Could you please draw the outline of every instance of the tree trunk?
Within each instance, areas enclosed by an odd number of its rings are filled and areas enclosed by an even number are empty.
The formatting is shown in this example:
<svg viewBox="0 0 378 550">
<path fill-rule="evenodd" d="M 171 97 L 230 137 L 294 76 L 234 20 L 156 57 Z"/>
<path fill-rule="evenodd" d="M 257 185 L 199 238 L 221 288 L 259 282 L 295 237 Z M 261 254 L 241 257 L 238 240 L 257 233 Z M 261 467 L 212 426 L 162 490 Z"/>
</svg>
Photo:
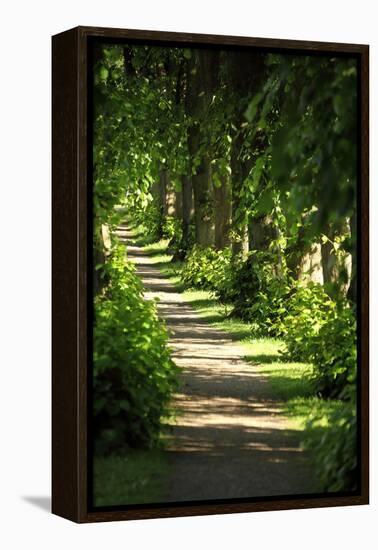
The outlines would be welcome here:
<svg viewBox="0 0 378 550">
<path fill-rule="evenodd" d="M 195 239 L 196 237 L 196 243 L 202 246 L 208 246 L 212 245 L 214 240 L 213 219 L 213 202 L 211 194 L 211 172 L 210 159 L 208 155 L 204 154 L 192 177 L 192 181 L 194 201 Z"/>
<path fill-rule="evenodd" d="M 167 170 L 166 179 L 166 215 L 174 217 L 175 216 L 176 208 L 176 192 L 172 184 L 170 176 L 170 174 Z"/>
<path fill-rule="evenodd" d="M 308 258 L 311 250 L 311 244 L 306 239 L 305 232 L 306 214 L 301 214 L 299 221 L 299 226 L 295 241 L 286 252 L 286 260 L 288 269 L 293 278 L 297 280 L 303 278 L 303 272 L 306 261 L 306 255 Z"/>
<path fill-rule="evenodd" d="M 174 217 L 179 220 L 182 220 L 183 216 L 182 207 L 182 189 L 175 191 L 174 210 Z"/>
<path fill-rule="evenodd" d="M 169 176 L 168 170 L 166 168 L 162 168 L 159 170 L 158 193 L 158 209 L 159 213 L 158 230 L 158 236 L 160 239 L 163 235 L 163 230 L 165 221 L 167 214 L 168 209 L 167 204 L 167 191 Z"/>
<path fill-rule="evenodd" d="M 318 243 L 310 243 L 305 240 L 305 235 L 303 225 L 299 230 L 296 244 L 287 255 L 287 266 L 293 278 L 297 280 L 317 282 L 323 284 L 324 280 L 323 277 L 321 253 L 321 245 Z"/>
<path fill-rule="evenodd" d="M 159 171 L 159 205 L 163 216 L 167 216 L 167 198 L 168 176 L 168 170 L 164 168 Z"/>
<path fill-rule="evenodd" d="M 283 252 L 279 246 L 272 246 L 272 243 L 278 239 L 280 234 L 279 229 L 273 224 L 271 216 L 265 215 L 259 216 L 249 220 L 248 228 L 249 236 L 249 251 L 255 251 L 268 252 L 274 254 L 272 264 L 272 272 L 278 277 L 283 275 L 284 269 L 284 263 Z"/>
<path fill-rule="evenodd" d="M 244 179 L 249 167 L 240 158 L 240 154 L 243 143 L 243 138 L 240 132 L 234 139 L 231 148 L 231 174 L 232 196 L 232 205 L 231 209 L 232 215 L 232 254 L 235 256 L 240 253 L 246 255 L 248 251 L 248 224 L 246 212 L 242 211 L 241 202 L 242 191 Z"/>
<path fill-rule="evenodd" d="M 227 69 L 227 77 L 230 94 L 229 102 L 235 106 L 232 121 L 234 135 L 231 146 L 231 171 L 232 193 L 232 249 L 233 255 L 248 251 L 248 213 L 242 210 L 241 198 L 245 179 L 248 175 L 253 163 L 252 159 L 244 160 L 241 153 L 244 145 L 243 124 L 246 120 L 245 111 L 250 100 L 259 90 L 264 73 L 264 58 L 261 53 L 251 52 L 230 52 L 227 57 L 228 62 Z"/>
<path fill-rule="evenodd" d="M 192 184 L 190 176 L 183 176 L 182 179 L 182 242 L 180 247 L 184 252 L 188 249 L 190 242 L 190 226 L 191 216 L 193 205 Z"/>
<path fill-rule="evenodd" d="M 249 232 L 249 250 L 265 251 L 269 249 L 269 246 L 272 240 L 278 239 L 278 233 L 277 228 L 273 227 L 271 218 L 265 215 L 261 215 L 263 216 L 256 217 L 249 220 L 248 228 Z"/>
<path fill-rule="evenodd" d="M 214 186 L 214 196 L 215 218 L 215 247 L 220 250 L 230 245 L 230 239 L 229 235 L 231 223 L 231 195 L 229 182 L 227 176 L 223 175 L 220 187 Z"/>
<path fill-rule="evenodd" d="M 322 267 L 321 247 L 320 243 L 312 243 L 308 250 L 300 259 L 299 265 L 297 267 L 297 278 L 298 280 L 315 282 L 321 284 L 325 283 L 324 282 Z"/>
<path fill-rule="evenodd" d="M 321 255 L 322 261 L 323 279 L 325 284 L 335 283 L 337 279 L 337 272 L 336 257 L 334 253 L 333 246 L 332 242 L 327 241 L 321 244 Z"/>
<path fill-rule="evenodd" d="M 339 295 L 337 294 L 347 295 L 352 281 L 352 256 L 340 248 L 336 253 L 333 242 L 337 236 L 344 236 L 350 234 L 351 230 L 351 224 L 347 218 L 336 226 L 329 224 L 326 229 L 326 235 L 329 240 L 321 244 L 322 265 L 324 284 L 327 285 L 327 290 L 330 295 Z M 351 294 L 354 294 L 352 289 Z"/>
<path fill-rule="evenodd" d="M 198 244 L 205 246 L 213 245 L 214 233 L 213 228 L 214 218 L 211 179 L 211 154 L 208 148 L 201 142 L 203 138 L 202 123 L 206 124 L 218 77 L 219 53 L 215 50 L 199 49 L 201 50 L 193 50 L 189 64 L 187 74 L 186 112 L 191 120 L 191 125 L 188 131 L 188 143 L 194 200 L 195 239 Z"/>
</svg>

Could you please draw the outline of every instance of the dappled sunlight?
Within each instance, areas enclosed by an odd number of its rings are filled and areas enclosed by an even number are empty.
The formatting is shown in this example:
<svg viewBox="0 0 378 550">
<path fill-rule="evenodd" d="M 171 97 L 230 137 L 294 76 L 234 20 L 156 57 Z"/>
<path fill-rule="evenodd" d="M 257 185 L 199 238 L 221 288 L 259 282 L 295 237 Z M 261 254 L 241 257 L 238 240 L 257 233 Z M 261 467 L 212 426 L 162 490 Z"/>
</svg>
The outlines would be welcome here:
<svg viewBox="0 0 378 550">
<path fill-rule="evenodd" d="M 180 422 L 179 428 L 171 435 L 167 436 L 170 450 L 175 451 L 206 452 L 213 455 L 227 457 L 230 453 L 234 454 L 249 453 L 253 451 L 275 453 L 277 458 L 288 458 L 288 453 L 300 453 L 304 452 L 296 444 L 296 435 L 295 431 L 267 425 L 246 426 L 239 423 L 223 423 L 219 420 L 209 425 L 201 423 L 195 426 Z"/>
<path fill-rule="evenodd" d="M 185 394 L 176 394 L 175 399 L 176 404 L 182 406 L 188 420 L 194 425 L 197 423 L 197 418 L 201 417 L 208 423 L 219 423 L 245 425 L 246 426 L 253 425 L 253 416 L 257 413 L 269 415 L 280 413 L 280 407 L 274 401 L 256 402 L 251 399 L 244 399 L 228 397 L 212 396 L 210 400 L 200 396 L 198 397 L 191 396 L 190 398 Z M 189 406 L 186 405 L 189 398 Z M 181 417 L 180 422 L 184 422 Z M 191 416 L 194 412 L 195 417 Z"/>
</svg>

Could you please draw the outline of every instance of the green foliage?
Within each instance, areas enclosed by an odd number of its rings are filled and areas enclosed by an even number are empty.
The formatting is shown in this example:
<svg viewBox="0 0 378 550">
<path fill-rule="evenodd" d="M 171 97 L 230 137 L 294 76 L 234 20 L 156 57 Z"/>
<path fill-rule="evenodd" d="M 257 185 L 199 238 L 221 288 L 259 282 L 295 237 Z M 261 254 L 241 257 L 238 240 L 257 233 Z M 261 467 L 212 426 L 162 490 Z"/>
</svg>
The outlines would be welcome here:
<svg viewBox="0 0 378 550">
<path fill-rule="evenodd" d="M 355 404 L 349 402 L 335 408 L 327 418 L 320 414 L 313 415 L 307 423 L 305 432 L 304 447 L 310 452 L 314 462 L 316 477 L 320 486 L 320 490 L 329 492 L 350 491 L 357 489 L 357 420 Z"/>
<path fill-rule="evenodd" d="M 161 212 L 159 207 L 152 200 L 144 209 L 137 209 L 134 211 L 132 216 L 133 224 L 138 227 L 143 227 L 145 236 L 151 242 L 155 242 L 159 240 L 162 236 L 162 226 L 164 222 L 164 219 Z"/>
<path fill-rule="evenodd" d="M 167 239 L 172 242 L 170 245 L 170 249 L 175 250 L 175 247 L 179 246 L 182 235 L 182 230 L 180 220 L 172 216 L 164 215 L 161 213 L 161 209 L 157 206 L 155 202 L 151 202 L 144 209 L 136 210 L 131 217 L 135 226 L 143 227 L 145 235 L 150 242 L 157 242 L 162 239 Z"/>
<path fill-rule="evenodd" d="M 163 223 L 162 232 L 162 238 L 166 238 L 175 242 L 179 243 L 181 239 L 182 233 L 180 221 L 176 218 L 172 216 L 166 216 Z"/>
<path fill-rule="evenodd" d="M 277 257 L 270 251 L 251 251 L 246 260 L 240 257 L 231 263 L 227 272 L 227 277 L 220 281 L 216 291 L 221 300 L 233 304 L 233 315 L 241 318 L 251 323 L 254 328 L 254 333 L 262 335 L 268 333 L 274 337 L 280 334 L 279 327 L 282 320 L 287 312 L 285 303 L 290 290 L 286 270 L 283 265 L 278 267 L 275 263 Z"/>
<path fill-rule="evenodd" d="M 115 250 L 105 267 L 109 283 L 102 294 L 97 296 L 95 302 L 93 389 L 94 393 L 93 407 L 96 451 L 99 454 L 107 453 L 127 447 L 150 447 L 157 444 L 162 427 L 163 417 L 169 414 L 169 400 L 176 383 L 177 368 L 172 361 L 167 346 L 167 332 L 157 316 L 155 303 L 143 299 L 141 281 L 135 276 L 133 266 L 123 258 L 121 250 Z"/>
<path fill-rule="evenodd" d="M 254 133 L 261 131 L 265 133 L 268 144 L 261 153 L 266 168 L 276 187 L 281 191 L 286 213 L 294 217 L 299 213 L 316 205 L 317 209 L 311 224 L 313 235 L 321 233 L 328 222 L 350 215 L 355 210 L 356 168 L 356 122 L 357 94 L 356 77 L 357 73 L 356 60 L 326 57 L 269 55 L 266 60 L 268 75 L 261 92 L 253 97 L 246 114 Z"/>
<path fill-rule="evenodd" d="M 220 250 L 216 250 L 211 247 L 202 247 L 196 244 L 187 256 L 181 275 L 182 282 L 189 288 L 195 288 L 216 291 L 220 282 L 226 280 L 228 273 L 228 267 L 230 264 L 231 253 L 228 249 Z"/>
<path fill-rule="evenodd" d="M 137 46 L 100 45 L 96 51 L 96 59 L 93 76 L 94 80 L 94 204 L 96 217 L 100 223 L 108 223 L 116 204 L 125 203 L 132 214 L 139 210 L 145 209 L 152 200 L 151 190 L 154 182 L 158 181 L 162 165 L 175 174 L 187 174 L 187 140 L 186 131 L 187 123 L 180 95 L 179 74 L 186 61 L 183 49 Z M 172 74 L 168 74 L 166 70 L 168 63 L 172 69 Z"/>
<path fill-rule="evenodd" d="M 323 396 L 330 397 L 347 398 L 350 385 L 354 385 L 355 381 L 357 362 L 357 350 L 356 341 L 357 337 L 355 311 L 345 299 L 332 300 L 325 292 L 320 284 L 310 283 L 306 286 L 298 283 L 296 289 L 290 296 L 287 303 L 287 314 L 281 324 L 280 331 L 284 336 L 287 348 L 287 354 L 292 360 L 304 358 L 314 364 L 314 383 L 315 391 Z"/>
</svg>

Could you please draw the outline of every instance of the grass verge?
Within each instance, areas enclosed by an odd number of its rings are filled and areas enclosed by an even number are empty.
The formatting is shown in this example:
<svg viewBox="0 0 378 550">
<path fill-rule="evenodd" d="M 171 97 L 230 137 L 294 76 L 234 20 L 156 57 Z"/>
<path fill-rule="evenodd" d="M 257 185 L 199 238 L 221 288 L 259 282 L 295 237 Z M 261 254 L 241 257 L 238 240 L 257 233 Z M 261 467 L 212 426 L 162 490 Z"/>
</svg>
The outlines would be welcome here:
<svg viewBox="0 0 378 550">
<path fill-rule="evenodd" d="M 162 489 L 163 491 L 162 481 L 168 471 L 168 465 L 164 453 L 160 451 L 151 451 L 131 450 L 125 455 L 94 458 L 94 506 L 103 506 L 161 502 L 163 498 Z"/>
</svg>

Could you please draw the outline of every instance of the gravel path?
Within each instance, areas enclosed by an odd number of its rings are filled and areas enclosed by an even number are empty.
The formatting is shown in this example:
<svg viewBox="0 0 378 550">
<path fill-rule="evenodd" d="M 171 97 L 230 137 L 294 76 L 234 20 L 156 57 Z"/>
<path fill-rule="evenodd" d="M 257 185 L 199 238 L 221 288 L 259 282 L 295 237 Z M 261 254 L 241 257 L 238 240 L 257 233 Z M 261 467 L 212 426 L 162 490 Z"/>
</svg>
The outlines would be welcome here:
<svg viewBox="0 0 378 550">
<path fill-rule="evenodd" d="M 128 257 L 136 264 L 137 273 L 142 280 L 146 290 L 145 299 L 159 298 L 158 308 L 159 316 L 164 319 L 170 332 L 170 346 L 173 351 L 173 359 L 182 369 L 179 392 L 175 395 L 174 402 L 178 415 L 170 436 L 167 453 L 170 466 L 164 501 L 187 501 L 311 493 L 311 474 L 306 455 L 299 447 L 299 433 L 289 428 L 287 420 L 282 412 L 283 405 L 269 396 L 269 385 L 266 377 L 259 372 L 259 366 L 244 361 L 245 349 L 222 330 L 212 327 L 184 300 L 182 296 L 153 263 L 153 259 L 147 255 L 138 247 L 127 245 Z M 118 234 L 122 241 L 129 241 L 130 235 L 126 227 L 119 227 Z"/>
</svg>

